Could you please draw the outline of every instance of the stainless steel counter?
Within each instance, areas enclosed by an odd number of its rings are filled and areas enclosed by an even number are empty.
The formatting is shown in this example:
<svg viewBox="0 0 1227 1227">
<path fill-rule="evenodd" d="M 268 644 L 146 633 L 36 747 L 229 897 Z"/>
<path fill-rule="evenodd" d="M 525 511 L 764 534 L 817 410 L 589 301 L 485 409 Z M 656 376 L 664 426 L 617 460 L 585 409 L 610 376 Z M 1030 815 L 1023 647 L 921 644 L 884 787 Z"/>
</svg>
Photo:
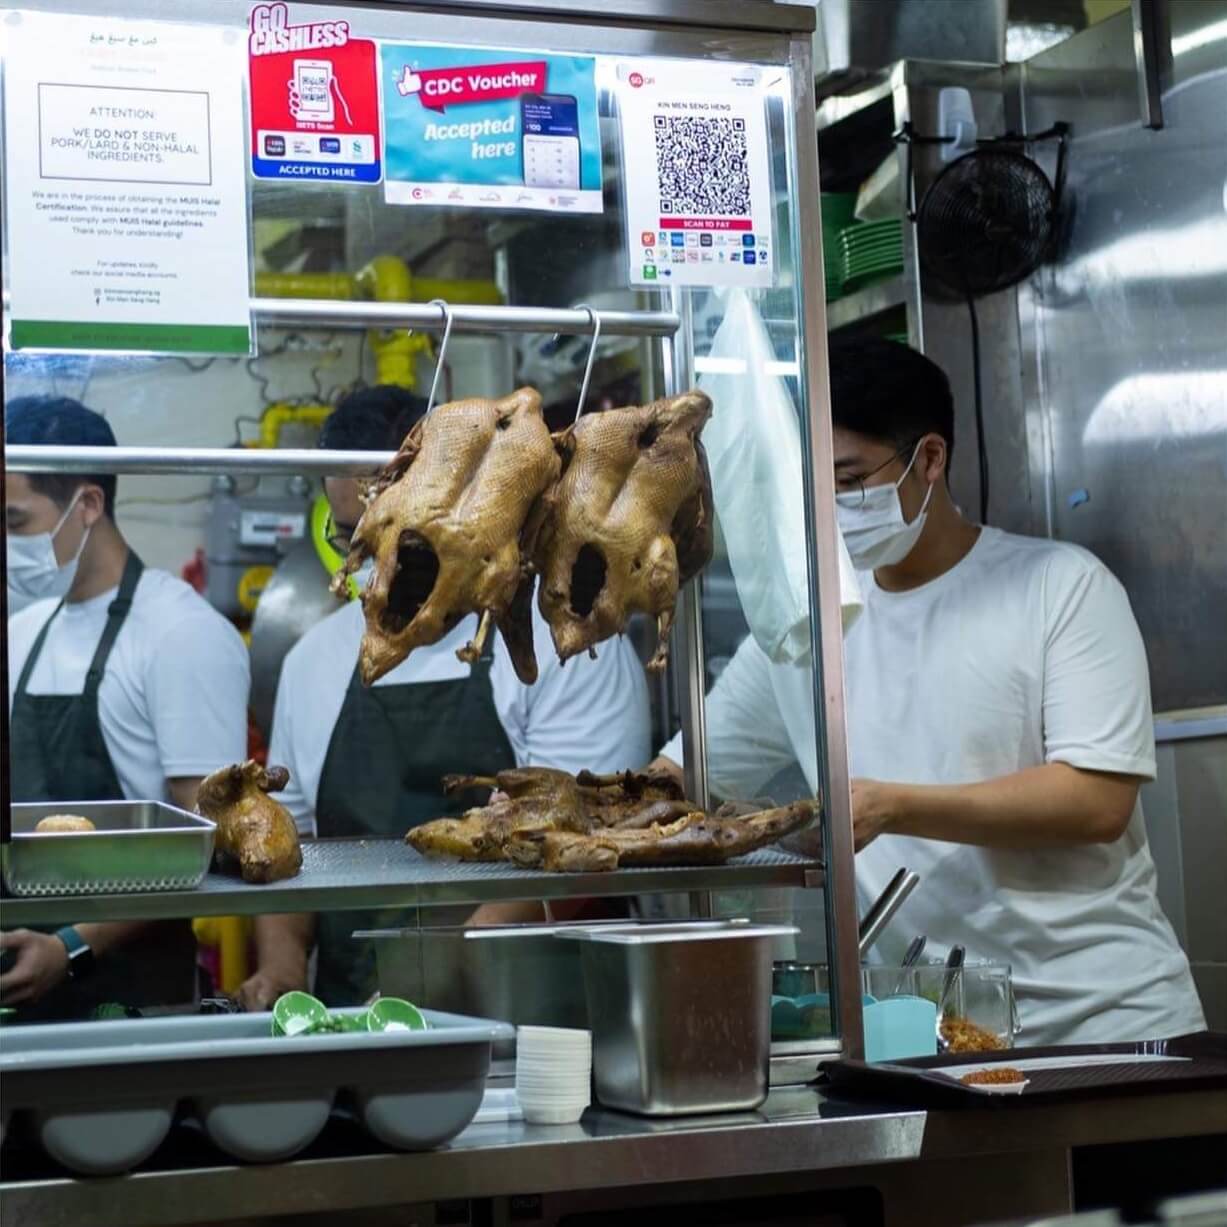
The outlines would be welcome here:
<svg viewBox="0 0 1227 1227">
<path fill-rule="evenodd" d="M 928 1112 L 836 1101 L 809 1087 L 776 1090 L 756 1113 L 657 1122 L 594 1109 L 577 1126 L 545 1127 L 515 1123 L 474 1125 L 443 1150 L 417 1154 L 320 1154 L 320 1144 L 299 1161 L 275 1166 L 187 1166 L 163 1157 L 161 1168 L 106 1182 L 53 1178 L 0 1185 L 0 1226 L 10 1227 L 156 1227 L 251 1218 L 253 1214 L 300 1215 L 456 1199 L 736 1180 L 764 1176 L 790 1177 L 853 1168 L 1054 1150 L 1102 1143 L 1227 1133 L 1227 1097 L 1206 1093 L 1149 1095 L 1053 1106 L 997 1106 L 954 1112 Z"/>
</svg>

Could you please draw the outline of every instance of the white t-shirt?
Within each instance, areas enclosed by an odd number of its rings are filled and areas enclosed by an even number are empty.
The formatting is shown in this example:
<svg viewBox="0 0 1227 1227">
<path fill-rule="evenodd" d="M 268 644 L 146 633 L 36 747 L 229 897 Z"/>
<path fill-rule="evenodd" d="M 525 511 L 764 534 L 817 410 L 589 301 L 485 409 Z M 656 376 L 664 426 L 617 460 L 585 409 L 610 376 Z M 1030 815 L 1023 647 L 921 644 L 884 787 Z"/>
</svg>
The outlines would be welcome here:
<svg viewBox="0 0 1227 1227">
<path fill-rule="evenodd" d="M 531 688 L 518 681 L 502 638 L 495 633 L 490 678 L 495 708 L 519 766 L 544 765 L 575 772 L 585 768 L 601 772 L 637 768 L 649 760 L 650 730 L 647 688 L 643 668 L 629 642 L 621 638 L 599 645 L 597 660 L 581 657 L 560 665 L 546 625 L 533 606 L 533 632 L 540 677 Z M 315 806 L 327 752 L 358 657 L 364 625 L 360 602 L 353 600 L 310 629 L 286 656 L 277 690 L 269 762 L 286 766 L 291 776 L 287 788 L 277 795 L 306 835 L 315 833 Z M 436 644 L 419 649 L 373 685 L 408 685 L 468 678 L 472 668 L 456 658 L 455 652 L 472 638 L 478 622 L 472 615 Z"/>
<path fill-rule="evenodd" d="M 145 569 L 140 576 L 131 608 L 112 649 L 99 690 L 99 717 L 104 740 L 126 798 L 169 801 L 167 779 L 202 776 L 220 767 L 246 758 L 248 701 L 250 678 L 248 653 L 237 630 L 185 583 L 163 571 Z M 85 601 L 64 605 L 51 626 L 26 688 L 30 695 L 81 694 L 91 661 L 105 627 L 109 605 L 117 598 L 117 588 Z M 9 621 L 9 711 L 21 671 L 38 634 L 59 603 L 55 599 L 39 601 L 16 614 Z"/>
<path fill-rule="evenodd" d="M 865 578 L 865 610 L 845 638 L 848 739 L 852 776 L 899 782 L 956 784 L 987 780 L 1050 762 L 1153 779 L 1155 762 L 1147 667 L 1143 644 L 1122 586 L 1096 558 L 1080 547 L 984 528 L 970 553 L 947 573 L 915 590 L 890 594 Z M 967 957 L 1011 963 L 1026 1044 L 1110 1041 L 1165 1037 L 1201 1029 L 1205 1023 L 1186 958 L 1158 902 L 1154 870 L 1139 803 L 1123 836 L 1112 843 L 1039 851 L 1001 850 L 894 835 L 880 836 L 856 857 L 856 878 L 862 911 L 902 865 L 916 870 L 921 883 L 876 948 L 883 961 L 895 962 L 916 933 L 928 934 L 928 953 L 941 958 L 954 942 L 967 946 Z M 725 796 L 753 796 L 775 772 L 796 760 L 816 787 L 814 695 L 810 670 L 771 664 L 751 640 L 744 642 L 707 699 L 707 733 L 713 790 Z M 677 739 L 663 753 L 679 758 Z"/>
</svg>

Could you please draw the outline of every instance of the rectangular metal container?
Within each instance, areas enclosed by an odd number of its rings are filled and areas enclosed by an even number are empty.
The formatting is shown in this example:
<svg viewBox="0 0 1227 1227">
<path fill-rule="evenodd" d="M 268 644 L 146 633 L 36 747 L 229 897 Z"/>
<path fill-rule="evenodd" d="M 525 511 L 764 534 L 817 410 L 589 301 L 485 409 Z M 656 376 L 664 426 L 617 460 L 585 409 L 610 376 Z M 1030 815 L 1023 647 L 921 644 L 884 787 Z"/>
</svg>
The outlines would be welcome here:
<svg viewBox="0 0 1227 1227">
<path fill-rule="evenodd" d="M 381 994 L 404 997 L 425 1008 L 501 1019 L 516 1025 L 539 1025 L 589 1029 L 588 1009 L 583 980 L 580 947 L 552 940 L 555 935 L 577 928 L 602 928 L 603 924 L 522 925 L 475 928 L 462 925 L 364 931 L 354 935 L 374 942 L 379 988 Z M 497 1057 L 511 1056 L 511 1044 L 496 1053 Z"/>
<path fill-rule="evenodd" d="M 799 932 L 795 926 L 761 926 L 731 921 L 576 928 L 556 936 L 581 941 L 584 980 L 593 1034 L 593 1066 L 597 1098 L 603 1105 L 645 1115 L 664 1116 L 754 1109 L 765 1100 L 768 1090 L 773 942 Z"/>
<path fill-rule="evenodd" d="M 11 894 L 20 897 L 100 894 L 195 889 L 210 868 L 216 827 L 212 821 L 163 802 L 148 801 L 60 802 L 49 803 L 18 803 L 12 805 L 12 841 L 1 850 L 4 880 Z M 37 833 L 34 828 L 42 818 L 56 814 L 70 814 L 88 818 L 97 829 L 85 832 Z"/>
</svg>

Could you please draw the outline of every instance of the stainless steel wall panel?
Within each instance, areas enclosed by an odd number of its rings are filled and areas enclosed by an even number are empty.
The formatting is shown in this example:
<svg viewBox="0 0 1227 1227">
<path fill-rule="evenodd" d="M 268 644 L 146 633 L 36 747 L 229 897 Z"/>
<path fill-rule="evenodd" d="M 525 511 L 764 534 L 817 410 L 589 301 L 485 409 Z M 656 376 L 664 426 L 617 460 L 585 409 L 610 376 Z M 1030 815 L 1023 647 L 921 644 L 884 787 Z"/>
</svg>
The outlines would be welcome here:
<svg viewBox="0 0 1227 1227">
<path fill-rule="evenodd" d="M 1187 950 L 1192 961 L 1227 964 L 1227 902 L 1224 889 L 1227 884 L 1227 741 L 1219 737 L 1172 743 L 1175 781 L 1181 822 L 1182 868 L 1186 900 Z"/>
<path fill-rule="evenodd" d="M 1142 129 L 1138 116 L 1131 25 L 1124 13 L 1025 63 L 1020 73 L 1025 129 L 1035 133 L 1062 119 L 1073 124 L 1067 196 L 1068 232 L 1061 258 L 1038 275 L 1020 301 L 1024 336 L 1035 345 L 1025 386 L 1038 391 L 1051 457 L 1032 454 L 1032 493 L 1047 488 L 1052 504 L 1052 536 L 1085 545 L 1105 561 L 1125 584 L 1147 644 L 1155 708 L 1201 707 L 1227 700 L 1227 403 L 1227 136 L 1227 0 L 1171 0 L 1173 83 L 1164 98 L 1165 129 Z"/>
<path fill-rule="evenodd" d="M 1157 778 L 1141 788 L 1141 798 L 1148 840 L 1157 875 L 1159 900 L 1182 946 L 1188 949 L 1185 898 L 1184 863 L 1180 817 L 1180 798 L 1176 774 L 1176 757 L 1179 747 L 1177 743 L 1167 743 L 1156 746 Z"/>
</svg>

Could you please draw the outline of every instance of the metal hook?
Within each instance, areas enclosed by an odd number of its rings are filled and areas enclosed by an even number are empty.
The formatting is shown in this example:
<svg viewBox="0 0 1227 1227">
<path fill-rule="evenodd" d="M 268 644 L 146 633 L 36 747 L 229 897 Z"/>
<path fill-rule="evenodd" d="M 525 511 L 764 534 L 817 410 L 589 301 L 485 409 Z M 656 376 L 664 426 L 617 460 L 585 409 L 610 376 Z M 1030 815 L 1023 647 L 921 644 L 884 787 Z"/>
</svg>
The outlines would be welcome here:
<svg viewBox="0 0 1227 1227">
<path fill-rule="evenodd" d="M 582 414 L 588 390 L 597 348 L 601 333 L 601 322 L 599 314 L 586 304 L 577 304 L 577 309 L 581 309 L 587 312 L 592 329 L 592 340 L 587 358 L 575 416 L 576 423 Z"/>
<path fill-rule="evenodd" d="M 453 326 L 453 316 L 452 309 L 446 301 L 441 299 L 430 300 L 430 305 L 438 306 L 442 310 L 444 321 L 444 331 L 439 347 L 436 360 L 436 367 L 432 381 L 425 415 L 429 415 L 435 406 L 437 392 L 444 365 L 446 352 Z"/>
</svg>

